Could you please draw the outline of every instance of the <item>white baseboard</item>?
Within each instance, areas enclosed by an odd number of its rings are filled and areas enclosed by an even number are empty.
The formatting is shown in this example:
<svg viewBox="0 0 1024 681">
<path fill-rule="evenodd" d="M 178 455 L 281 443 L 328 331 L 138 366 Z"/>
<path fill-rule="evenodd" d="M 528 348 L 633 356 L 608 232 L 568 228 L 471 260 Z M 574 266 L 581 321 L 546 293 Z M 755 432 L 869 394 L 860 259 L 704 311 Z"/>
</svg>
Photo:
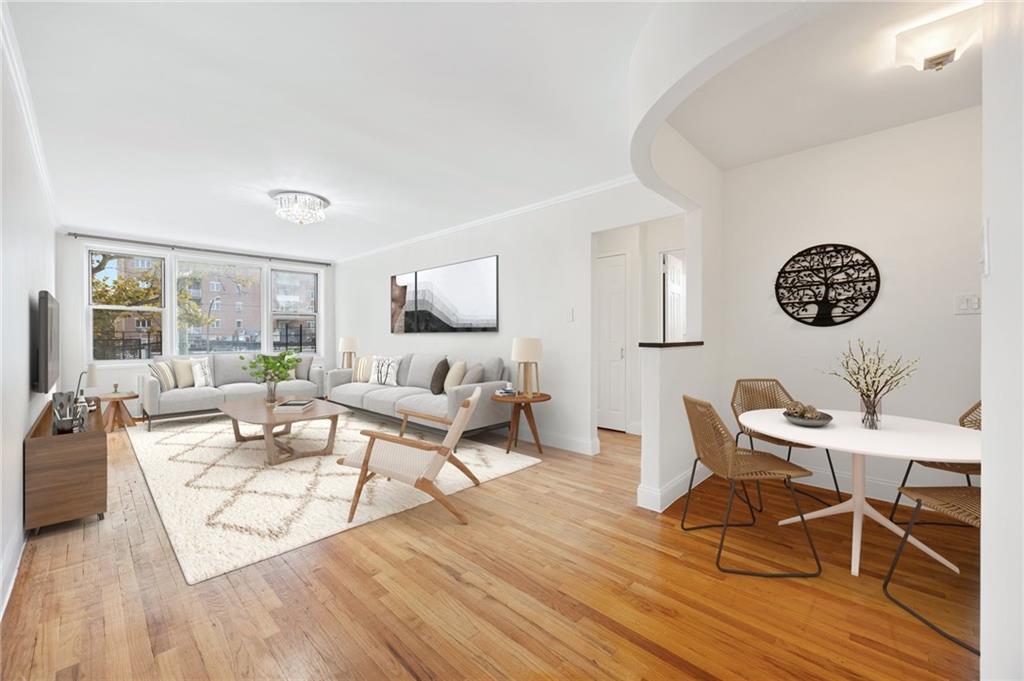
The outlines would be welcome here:
<svg viewBox="0 0 1024 681">
<path fill-rule="evenodd" d="M 641 485 L 637 487 L 637 505 L 642 508 L 655 511 L 660 513 L 685 494 L 689 485 L 690 471 L 686 471 L 659 488 L 654 488 Z M 696 477 L 694 481 L 694 487 L 699 486 L 702 482 L 710 477 L 710 472 L 702 465 L 697 467 Z"/>
<path fill-rule="evenodd" d="M 26 544 L 26 538 L 23 532 L 15 537 L 20 540 L 20 545 L 16 550 L 12 550 L 11 553 L 16 553 L 16 558 L 12 561 L 10 567 L 4 565 L 4 576 L 7 581 L 3 586 L 3 596 L 2 605 L 0 605 L 0 619 L 2 617 L 10 598 L 20 568 L 20 564 Z M 8 552 L 4 550 L 4 558 L 6 558 Z M 9 578 L 7 576 L 9 570 Z"/>
</svg>

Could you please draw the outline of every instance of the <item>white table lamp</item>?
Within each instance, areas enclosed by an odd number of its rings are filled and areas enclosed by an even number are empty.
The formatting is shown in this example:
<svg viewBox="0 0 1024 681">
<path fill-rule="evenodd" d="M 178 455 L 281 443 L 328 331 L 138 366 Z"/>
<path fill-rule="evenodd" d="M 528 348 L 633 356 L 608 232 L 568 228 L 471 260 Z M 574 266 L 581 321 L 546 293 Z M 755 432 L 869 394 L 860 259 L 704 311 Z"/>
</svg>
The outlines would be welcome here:
<svg viewBox="0 0 1024 681">
<path fill-rule="evenodd" d="M 341 368 L 353 368 L 355 355 L 358 349 L 358 342 L 356 337 L 342 337 L 339 342 L 338 350 L 342 355 L 342 361 Z"/>
<path fill-rule="evenodd" d="M 521 391 L 529 397 L 533 396 L 535 391 L 539 392 L 539 373 L 538 362 L 541 361 L 543 355 L 541 338 L 517 337 L 513 341 L 511 360 L 518 363 L 517 382 Z"/>
</svg>

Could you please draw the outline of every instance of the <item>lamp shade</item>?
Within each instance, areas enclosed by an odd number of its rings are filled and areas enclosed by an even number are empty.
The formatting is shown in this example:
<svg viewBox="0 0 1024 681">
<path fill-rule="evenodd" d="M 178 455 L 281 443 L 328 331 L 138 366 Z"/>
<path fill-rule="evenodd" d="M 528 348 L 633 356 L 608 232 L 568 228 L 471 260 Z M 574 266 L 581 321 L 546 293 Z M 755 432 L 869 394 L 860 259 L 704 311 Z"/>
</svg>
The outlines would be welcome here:
<svg viewBox="0 0 1024 681">
<path fill-rule="evenodd" d="M 540 338 L 518 337 L 513 340 L 511 359 L 516 362 L 538 362 L 542 360 L 543 353 L 542 348 L 542 341 Z"/>
<path fill-rule="evenodd" d="M 94 388 L 98 387 L 98 381 L 97 368 L 95 363 L 89 363 L 87 366 L 86 387 L 90 388 Z"/>
<path fill-rule="evenodd" d="M 357 352 L 358 344 L 357 338 L 353 337 L 340 337 L 338 348 L 339 352 Z"/>
</svg>

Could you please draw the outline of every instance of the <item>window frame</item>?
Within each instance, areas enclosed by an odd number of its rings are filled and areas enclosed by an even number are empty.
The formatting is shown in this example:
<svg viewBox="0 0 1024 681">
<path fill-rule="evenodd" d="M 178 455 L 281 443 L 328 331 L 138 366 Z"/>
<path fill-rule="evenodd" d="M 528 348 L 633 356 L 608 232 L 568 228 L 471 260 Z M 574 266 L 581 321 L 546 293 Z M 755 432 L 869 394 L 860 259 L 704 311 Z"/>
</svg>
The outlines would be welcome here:
<svg viewBox="0 0 1024 681">
<path fill-rule="evenodd" d="M 273 276 L 275 272 L 290 274 L 313 274 L 315 278 L 315 285 L 312 312 L 297 313 L 293 316 L 312 317 L 316 325 L 316 331 L 314 340 L 315 346 L 313 354 L 317 356 L 323 356 L 323 331 L 321 323 L 322 319 L 324 282 L 325 270 L 321 268 L 294 266 L 276 267 L 271 263 L 267 282 L 268 288 L 268 322 L 270 350 L 273 353 L 273 334 L 275 329 L 274 322 L 275 316 L 288 316 L 293 313 L 274 313 L 273 308 L 274 293 L 273 286 Z M 308 320 L 306 320 L 308 329 Z"/>
<path fill-rule="evenodd" d="M 102 242 L 90 242 L 84 244 L 83 251 L 84 266 L 85 330 L 83 341 L 84 356 L 88 362 L 103 366 L 110 366 L 126 364 L 149 363 L 153 358 L 128 359 L 124 358 L 99 359 L 94 356 L 95 347 L 93 335 L 95 310 L 112 310 L 134 312 L 160 313 L 161 325 L 160 357 L 167 356 L 167 314 L 168 306 L 167 287 L 169 258 L 163 252 L 144 247 L 136 248 L 124 248 L 119 245 Z M 149 260 L 152 265 L 154 261 L 162 262 L 161 284 L 162 306 L 134 306 L 99 304 L 93 303 L 92 292 L 93 273 L 91 260 L 93 253 L 103 253 L 131 259 L 133 263 L 140 259 Z"/>
<path fill-rule="evenodd" d="M 177 329 L 177 278 L 178 264 L 182 261 L 253 266 L 261 269 L 260 302 L 261 354 L 273 354 L 273 326 L 271 276 L 273 271 L 316 274 L 317 278 L 317 293 L 313 313 L 317 321 L 316 350 L 311 354 L 320 361 L 331 356 L 325 324 L 329 308 L 325 299 L 328 293 L 330 266 L 294 262 L 281 263 L 270 256 L 223 255 L 213 256 L 183 248 L 127 245 L 95 238 L 81 241 L 83 269 L 82 279 L 84 288 L 83 302 L 86 332 L 82 341 L 82 355 L 99 366 L 110 367 L 138 367 L 149 363 L 153 359 L 120 359 L 98 360 L 93 358 L 92 329 L 92 310 L 118 306 L 91 305 L 91 252 L 100 252 L 132 257 L 142 257 L 163 262 L 163 308 L 147 308 L 141 311 L 161 312 L 162 339 L 161 354 L 164 358 L 175 356 L 180 333 L 187 333 L 188 329 Z"/>
</svg>

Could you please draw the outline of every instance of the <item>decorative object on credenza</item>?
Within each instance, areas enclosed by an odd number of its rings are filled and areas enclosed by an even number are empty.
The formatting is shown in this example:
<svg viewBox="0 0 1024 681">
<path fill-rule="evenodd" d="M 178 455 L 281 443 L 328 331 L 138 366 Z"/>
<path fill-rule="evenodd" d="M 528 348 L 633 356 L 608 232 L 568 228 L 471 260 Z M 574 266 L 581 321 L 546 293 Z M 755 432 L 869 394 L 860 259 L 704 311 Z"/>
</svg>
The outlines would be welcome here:
<svg viewBox="0 0 1024 681">
<path fill-rule="evenodd" d="M 788 316 L 801 323 L 813 326 L 832 326 L 849 322 L 864 313 L 876 299 L 880 288 L 880 274 L 873 260 L 863 252 L 851 246 L 839 244 L 822 244 L 805 249 L 790 258 L 778 273 L 775 290 L 778 303 Z"/>
<path fill-rule="evenodd" d="M 301 358 L 290 349 L 274 355 L 267 355 L 259 354 L 252 358 L 245 367 L 251 376 L 265 383 L 267 388 L 266 403 L 276 403 L 276 383 L 294 378 L 294 371 L 301 362 Z M 240 359 L 248 359 L 244 356 L 240 355 Z"/>
<path fill-rule="evenodd" d="M 358 349 L 358 339 L 354 337 L 342 337 L 339 341 L 338 350 L 341 354 L 342 358 L 340 368 L 346 369 L 353 368 L 355 356 Z"/>
<path fill-rule="evenodd" d="M 494 332 L 498 330 L 498 255 L 392 276 L 390 282 L 390 316 L 392 333 L 465 332 Z"/>
<path fill-rule="evenodd" d="M 530 398 L 540 389 L 538 364 L 543 355 L 541 338 L 517 337 L 513 341 L 511 360 L 518 363 L 517 378 L 518 389 Z"/>
<path fill-rule="evenodd" d="M 800 402 L 794 402 L 783 412 L 785 417 L 789 422 L 802 427 L 822 427 L 831 422 L 833 417 L 829 414 L 819 411 L 812 405 L 806 405 Z"/>
<path fill-rule="evenodd" d="M 52 398 L 52 411 L 53 434 L 65 434 L 82 430 L 88 409 L 87 405 L 83 410 L 77 403 L 75 392 L 69 391 L 67 392 L 54 392 Z"/>
<path fill-rule="evenodd" d="M 856 348 L 850 343 L 847 350 L 839 356 L 839 369 L 828 371 L 829 375 L 838 377 L 851 386 L 859 396 L 863 413 L 862 422 L 865 428 L 877 430 L 880 418 L 880 404 L 883 397 L 906 383 L 916 371 L 919 363 L 918 359 L 907 361 L 901 355 L 892 361 L 888 360 L 886 352 L 881 350 L 879 342 L 872 348 L 865 345 L 863 340 L 859 340 Z"/>
<path fill-rule="evenodd" d="M 80 373 L 76 387 L 75 393 L 77 396 L 76 401 L 80 406 L 84 405 L 86 410 L 91 411 L 98 408 L 97 402 L 88 402 L 85 397 L 82 381 L 83 377 L 86 379 L 85 388 L 94 388 L 98 387 L 98 381 L 97 370 L 95 362 L 90 362 L 87 366 L 86 370 Z"/>
</svg>

